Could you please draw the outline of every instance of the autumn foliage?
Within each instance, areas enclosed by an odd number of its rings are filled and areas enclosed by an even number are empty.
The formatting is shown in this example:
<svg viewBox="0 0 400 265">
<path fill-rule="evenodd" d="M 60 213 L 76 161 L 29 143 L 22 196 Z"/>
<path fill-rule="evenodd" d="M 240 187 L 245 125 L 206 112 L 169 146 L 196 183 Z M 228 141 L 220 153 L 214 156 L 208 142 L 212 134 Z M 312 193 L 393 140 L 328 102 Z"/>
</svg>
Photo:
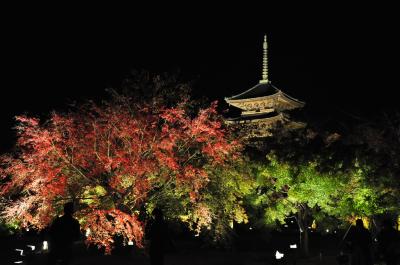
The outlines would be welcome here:
<svg viewBox="0 0 400 265">
<path fill-rule="evenodd" d="M 211 178 L 205 168 L 210 167 L 223 167 L 225 162 L 235 157 L 239 149 L 239 144 L 229 138 L 216 111 L 216 102 L 194 114 L 187 112 L 186 100 L 172 107 L 139 103 L 127 96 L 119 96 L 101 105 L 90 102 L 67 113 L 53 113 L 50 118 L 44 121 L 32 117 L 22 116 L 17 117 L 17 128 L 18 137 L 16 153 L 2 155 L 0 173 L 2 180 L 0 195 L 6 199 L 3 205 L 3 217 L 10 222 L 17 222 L 23 227 L 31 226 L 42 229 L 48 226 L 56 215 L 61 214 L 61 206 L 65 201 L 74 200 L 78 206 L 76 214 L 83 228 L 90 228 L 91 232 L 87 241 L 103 247 L 109 252 L 113 242 L 113 235 L 122 235 L 125 242 L 134 241 L 138 247 L 142 245 L 144 226 L 138 216 L 150 194 L 156 192 L 166 183 L 173 183 L 174 187 L 186 193 L 178 195 L 188 199 L 195 210 L 202 206 L 202 191 Z M 193 221 L 200 223 L 210 223 L 210 215 Z"/>
</svg>

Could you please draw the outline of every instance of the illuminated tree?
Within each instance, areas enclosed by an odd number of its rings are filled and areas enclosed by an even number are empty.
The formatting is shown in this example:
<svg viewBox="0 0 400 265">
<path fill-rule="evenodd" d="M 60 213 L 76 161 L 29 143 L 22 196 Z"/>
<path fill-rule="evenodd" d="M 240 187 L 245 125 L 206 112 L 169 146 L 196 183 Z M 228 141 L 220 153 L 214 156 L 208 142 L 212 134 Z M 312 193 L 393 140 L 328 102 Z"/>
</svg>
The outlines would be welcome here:
<svg viewBox="0 0 400 265">
<path fill-rule="evenodd" d="M 21 227 L 33 226 L 39 229 L 44 229 L 61 210 L 61 205 L 67 200 L 73 200 L 80 205 L 76 214 L 84 228 L 91 228 L 88 242 L 105 247 L 106 252 L 110 252 L 114 235 L 122 235 L 125 242 L 134 241 L 139 248 L 142 244 L 144 224 L 138 218 L 139 212 L 148 206 L 154 206 L 154 202 L 170 189 L 173 193 L 175 200 L 185 201 L 180 213 L 189 213 L 187 222 L 194 224 L 193 229 L 199 229 L 212 223 L 214 211 L 205 203 L 204 194 L 207 186 L 214 177 L 209 173 L 223 169 L 228 162 L 237 157 L 240 146 L 237 142 L 230 139 L 216 111 L 216 103 L 197 112 L 188 109 L 189 104 L 184 96 L 182 102 L 173 106 L 165 106 L 162 100 L 150 102 L 139 102 L 131 97 L 115 94 L 113 100 L 101 105 L 87 103 L 66 114 L 53 113 L 49 119 L 42 121 L 36 118 L 21 116 L 17 117 L 18 124 L 16 128 L 18 133 L 17 152 L 1 156 L 1 173 L 2 183 L 0 193 L 6 200 L 3 204 L 3 217 L 10 222 L 18 222 Z M 157 84 L 162 82 L 155 80 Z"/>
<path fill-rule="evenodd" d="M 360 165 L 367 165 L 369 175 L 367 179 L 368 184 L 379 194 L 379 200 L 386 210 L 390 213 L 400 215 L 400 179 L 399 177 L 400 171 L 400 114 L 399 113 L 388 114 L 380 115 L 378 119 L 360 125 L 355 128 L 351 142 L 355 145 L 359 146 L 359 150 L 358 154 Z"/>
<path fill-rule="evenodd" d="M 392 180 L 393 168 L 383 167 L 383 160 L 364 143 L 372 144 L 371 140 L 365 141 L 365 137 L 354 132 L 350 135 L 342 136 L 337 134 L 327 133 L 325 135 L 304 131 L 286 138 L 275 137 L 268 145 L 272 148 L 267 156 L 267 160 L 254 164 L 257 184 L 256 193 L 249 196 L 250 206 L 262 211 L 262 219 L 266 224 L 284 223 L 288 217 L 295 217 L 301 232 L 301 240 L 304 253 L 308 254 L 308 228 L 315 219 L 319 227 L 332 228 L 328 225 L 346 224 L 360 217 L 372 218 L 374 216 L 398 209 L 398 204 L 394 196 L 397 184 Z M 371 137 L 377 141 L 379 137 Z M 368 131 L 362 130 L 363 134 Z"/>
<path fill-rule="evenodd" d="M 279 161 L 274 155 L 270 155 L 265 163 L 261 163 L 257 165 L 256 181 L 257 183 L 256 193 L 249 197 L 252 207 L 258 208 L 263 210 L 262 220 L 268 225 L 276 225 L 276 222 L 283 224 L 287 218 L 291 217 L 295 218 L 298 224 L 301 238 L 300 239 L 304 254 L 308 255 L 309 250 L 308 243 L 308 227 L 311 225 L 316 213 L 321 212 L 328 213 L 334 208 L 333 201 L 340 196 L 342 182 L 329 174 L 318 172 L 317 163 L 313 162 L 309 162 L 295 166 L 283 161 Z"/>
</svg>

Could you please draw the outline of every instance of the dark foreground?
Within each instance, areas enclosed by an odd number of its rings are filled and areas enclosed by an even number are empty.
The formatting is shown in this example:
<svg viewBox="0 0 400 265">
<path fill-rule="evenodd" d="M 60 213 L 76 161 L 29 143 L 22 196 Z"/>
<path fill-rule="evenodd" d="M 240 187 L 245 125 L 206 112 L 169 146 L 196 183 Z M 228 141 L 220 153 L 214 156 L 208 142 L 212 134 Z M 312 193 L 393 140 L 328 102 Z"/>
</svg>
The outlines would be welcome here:
<svg viewBox="0 0 400 265">
<path fill-rule="evenodd" d="M 294 264 L 290 256 L 289 260 L 286 256 L 282 261 L 278 261 L 273 258 L 274 253 L 270 252 L 247 251 L 239 252 L 227 252 L 207 250 L 200 250 L 197 251 L 170 253 L 166 255 L 165 265 L 184 265 L 188 264 L 193 265 L 207 264 L 214 265 L 255 265 L 278 264 Z M 78 255 L 70 265 L 80 265 L 115 264 L 124 265 L 141 264 L 146 265 L 150 264 L 149 259 L 145 254 L 137 253 L 133 253 L 129 256 L 113 255 L 106 256 L 100 255 Z M 313 256 L 307 259 L 297 259 L 296 264 L 300 265 L 304 264 L 324 264 L 328 265 L 333 264 L 337 264 L 335 256 L 323 256 L 322 257 L 318 256 Z M 41 255 L 38 255 L 29 262 L 25 262 L 20 264 L 45 264 L 46 262 L 45 256 Z M 16 264 L 10 260 L 9 263 L 0 263 L 3 264 Z"/>
<path fill-rule="evenodd" d="M 337 264 L 336 257 L 339 252 L 338 247 L 340 240 L 340 234 L 322 235 L 312 235 L 310 241 L 310 246 L 311 254 L 309 258 L 301 258 L 297 250 L 288 248 L 290 244 L 298 243 L 296 234 L 290 233 L 280 233 L 264 234 L 255 232 L 253 233 L 248 233 L 237 238 L 232 248 L 223 250 L 208 247 L 204 239 L 196 238 L 178 238 L 174 240 L 175 244 L 175 248 L 170 250 L 166 255 L 165 265 L 198 265 L 202 264 L 219 265 L 252 265 L 285 264 L 327 264 L 325 265 Z M 145 250 L 127 246 L 116 249 L 112 255 L 104 255 L 94 248 L 87 248 L 81 240 L 74 245 L 74 259 L 71 265 L 112 264 L 116 264 L 120 265 L 131 264 L 145 265 L 150 264 L 148 255 Z M 0 264 L 46 264 L 47 254 L 41 250 L 41 245 L 42 241 L 36 237 L 21 237 L 17 238 L 3 238 L 1 243 L 2 249 L 0 260 Z M 276 260 L 275 255 L 277 250 L 285 256 L 280 260 Z M 28 245 L 35 245 L 35 251 L 30 252 Z M 24 256 L 20 256 L 20 252 L 14 249 L 24 249 Z M 23 263 L 14 263 L 19 261 Z"/>
</svg>

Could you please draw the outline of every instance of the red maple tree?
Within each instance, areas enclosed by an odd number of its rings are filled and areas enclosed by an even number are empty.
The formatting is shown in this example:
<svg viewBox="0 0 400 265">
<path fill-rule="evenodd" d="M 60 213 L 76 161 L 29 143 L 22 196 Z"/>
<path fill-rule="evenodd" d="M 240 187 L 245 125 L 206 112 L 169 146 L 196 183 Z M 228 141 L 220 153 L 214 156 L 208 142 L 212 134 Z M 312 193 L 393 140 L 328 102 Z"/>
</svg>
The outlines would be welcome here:
<svg viewBox="0 0 400 265">
<path fill-rule="evenodd" d="M 60 211 L 62 203 L 72 199 L 80 203 L 76 214 L 85 229 L 90 227 L 91 232 L 87 239 L 89 243 L 105 247 L 107 253 L 111 250 L 114 235 L 118 234 L 123 236 L 125 242 L 134 241 L 137 246 L 142 246 L 144 225 L 138 218 L 138 214 L 148 196 L 160 183 L 171 182 L 178 187 L 184 187 L 193 206 L 200 200 L 202 189 L 210 179 L 204 167 L 209 166 L 221 166 L 228 160 L 237 155 L 240 146 L 236 141 L 229 139 L 226 132 L 222 127 L 221 117 L 217 114 L 215 102 L 195 115 L 189 115 L 186 109 L 186 100 L 172 107 L 133 102 L 131 97 L 119 95 L 117 99 L 98 105 L 91 102 L 80 106 L 66 114 L 54 113 L 46 121 L 24 116 L 17 117 L 17 153 L 2 155 L 0 173 L 2 180 L 0 195 L 7 199 L 3 207 L 3 216 L 8 221 L 17 221 L 22 227 L 33 226 L 39 229 L 45 228 Z"/>
</svg>

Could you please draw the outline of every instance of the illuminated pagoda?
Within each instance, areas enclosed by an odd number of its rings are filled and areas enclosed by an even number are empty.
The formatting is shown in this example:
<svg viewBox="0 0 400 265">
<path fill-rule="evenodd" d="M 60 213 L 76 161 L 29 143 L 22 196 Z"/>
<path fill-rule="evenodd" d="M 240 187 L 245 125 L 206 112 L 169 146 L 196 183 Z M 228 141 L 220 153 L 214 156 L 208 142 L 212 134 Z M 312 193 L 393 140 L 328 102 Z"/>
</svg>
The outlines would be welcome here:
<svg viewBox="0 0 400 265">
<path fill-rule="evenodd" d="M 244 129 L 248 138 L 266 137 L 271 135 L 271 129 L 279 127 L 291 130 L 305 127 L 305 124 L 300 122 L 292 121 L 288 112 L 294 109 L 298 109 L 303 107 L 305 103 L 294 98 L 288 95 L 273 85 L 268 78 L 267 39 L 264 35 L 263 52 L 263 61 L 262 78 L 257 85 L 237 95 L 225 98 L 225 100 L 229 105 L 240 109 L 241 113 L 240 116 L 226 119 L 226 123 L 238 125 L 239 127 Z"/>
</svg>

